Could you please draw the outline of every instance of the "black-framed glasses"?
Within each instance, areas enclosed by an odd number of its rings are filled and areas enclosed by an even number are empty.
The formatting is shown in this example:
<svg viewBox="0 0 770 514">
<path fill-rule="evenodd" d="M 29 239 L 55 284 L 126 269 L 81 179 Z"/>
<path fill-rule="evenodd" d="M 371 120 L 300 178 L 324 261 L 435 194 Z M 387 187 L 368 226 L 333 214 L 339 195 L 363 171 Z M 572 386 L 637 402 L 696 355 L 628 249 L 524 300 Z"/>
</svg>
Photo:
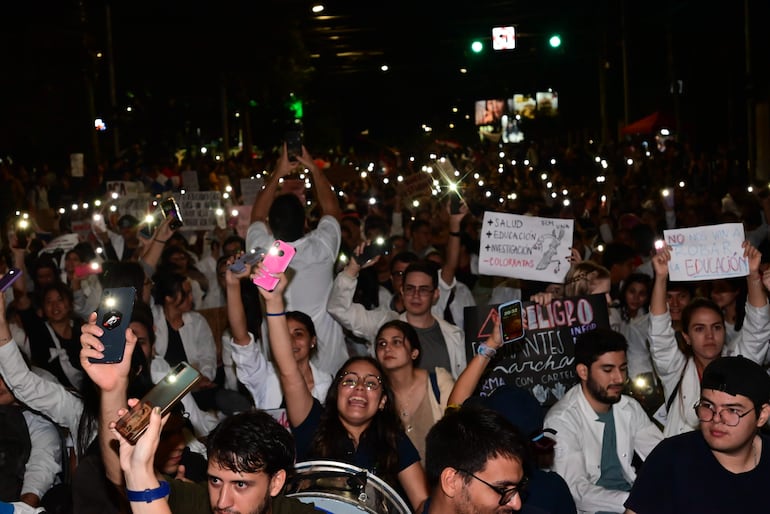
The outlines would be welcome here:
<svg viewBox="0 0 770 514">
<path fill-rule="evenodd" d="M 518 484 L 513 485 L 507 488 L 496 486 L 480 478 L 474 474 L 462 469 L 457 468 L 457 471 L 469 476 L 483 483 L 497 493 L 501 497 L 498 504 L 500 506 L 505 506 L 513 499 L 515 495 L 524 491 L 528 482 L 528 477 L 523 477 Z"/>
<path fill-rule="evenodd" d="M 373 391 L 378 390 L 382 382 L 381 377 L 372 374 L 368 374 L 364 376 L 360 376 L 358 373 L 351 371 L 342 371 L 339 376 L 339 384 L 343 387 L 354 389 L 361 383 L 368 391 Z"/>
<path fill-rule="evenodd" d="M 741 414 L 740 412 L 741 408 L 728 407 L 717 410 L 713 404 L 703 400 L 699 400 L 694 406 L 694 410 L 699 421 L 704 422 L 712 422 L 717 415 L 720 421 L 727 426 L 732 427 L 736 426 L 740 423 L 741 419 L 753 411 L 752 408 Z"/>
<path fill-rule="evenodd" d="M 412 296 L 417 295 L 422 297 L 432 294 L 435 289 L 431 287 L 427 286 L 422 286 L 406 285 L 403 287 L 404 295 L 407 296 Z"/>
<path fill-rule="evenodd" d="M 394 271 L 390 274 L 394 277 L 403 277 L 404 275 L 404 270 L 400 270 L 402 271 Z"/>
</svg>

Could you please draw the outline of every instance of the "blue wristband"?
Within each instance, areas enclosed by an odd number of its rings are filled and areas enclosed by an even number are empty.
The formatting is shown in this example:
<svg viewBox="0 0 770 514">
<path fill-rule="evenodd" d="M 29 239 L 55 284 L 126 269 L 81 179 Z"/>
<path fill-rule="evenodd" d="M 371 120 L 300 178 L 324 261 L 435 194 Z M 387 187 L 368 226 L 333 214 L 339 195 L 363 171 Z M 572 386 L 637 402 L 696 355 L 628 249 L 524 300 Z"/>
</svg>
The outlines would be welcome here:
<svg viewBox="0 0 770 514">
<path fill-rule="evenodd" d="M 143 491 L 134 491 L 126 489 L 127 499 L 132 502 L 143 502 L 150 503 L 156 500 L 167 497 L 170 493 L 170 487 L 168 481 L 159 481 L 159 487 L 154 489 L 146 489 Z"/>
<path fill-rule="evenodd" d="M 492 360 L 495 356 L 497 352 L 497 350 L 482 343 L 477 349 L 477 354 L 488 359 L 488 360 Z"/>
<path fill-rule="evenodd" d="M 283 312 L 279 312 L 275 313 L 265 312 L 265 315 L 271 317 L 283 316 L 287 313 L 284 311 Z"/>
</svg>

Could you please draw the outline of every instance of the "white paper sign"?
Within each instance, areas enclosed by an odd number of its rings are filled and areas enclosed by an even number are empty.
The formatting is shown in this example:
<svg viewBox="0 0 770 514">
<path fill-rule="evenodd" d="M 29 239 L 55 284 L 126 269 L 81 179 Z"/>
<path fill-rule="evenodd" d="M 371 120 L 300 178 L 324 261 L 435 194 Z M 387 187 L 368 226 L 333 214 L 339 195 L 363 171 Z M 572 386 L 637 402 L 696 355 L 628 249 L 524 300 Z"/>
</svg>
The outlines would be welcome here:
<svg viewBox="0 0 770 514">
<path fill-rule="evenodd" d="M 184 224 L 181 230 L 185 231 L 200 230 L 212 230 L 217 227 L 219 222 L 223 217 L 223 213 L 217 214 L 217 211 L 222 209 L 221 198 L 221 194 L 217 191 L 205 191 L 201 192 L 187 192 L 183 195 L 176 193 L 173 195 L 179 205 L 181 211 Z"/>
<path fill-rule="evenodd" d="M 742 223 L 729 223 L 725 224 L 668 230 L 664 230 L 664 242 L 670 247 L 671 257 L 669 264 L 669 276 L 672 281 L 692 281 L 706 279 L 726 278 L 746 276 L 749 274 L 748 259 L 743 256 L 744 229 Z"/>
<path fill-rule="evenodd" d="M 486 211 L 484 217 L 481 232 L 481 245 L 479 259 L 479 273 L 485 275 L 501 276 L 554 283 L 563 283 L 568 269 L 572 243 L 574 220 L 534 217 Z"/>
<path fill-rule="evenodd" d="M 252 205 L 256 198 L 257 194 L 261 191 L 264 184 L 264 179 L 260 177 L 261 178 L 242 178 L 240 181 L 242 203 L 245 205 Z"/>
<path fill-rule="evenodd" d="M 71 177 L 84 177 L 84 153 L 74 153 L 70 155 L 70 159 Z"/>
<path fill-rule="evenodd" d="M 186 191 L 195 192 L 200 190 L 198 179 L 198 172 L 193 170 L 186 170 L 181 172 L 181 178 L 183 187 Z"/>
</svg>

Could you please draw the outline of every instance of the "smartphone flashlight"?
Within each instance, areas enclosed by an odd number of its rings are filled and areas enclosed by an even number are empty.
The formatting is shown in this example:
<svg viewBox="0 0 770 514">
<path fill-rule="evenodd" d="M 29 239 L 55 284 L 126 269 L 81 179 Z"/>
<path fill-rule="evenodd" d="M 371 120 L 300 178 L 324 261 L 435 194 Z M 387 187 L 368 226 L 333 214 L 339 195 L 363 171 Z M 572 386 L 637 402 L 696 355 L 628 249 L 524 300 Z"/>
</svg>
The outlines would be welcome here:
<svg viewBox="0 0 770 514">
<path fill-rule="evenodd" d="M 660 250 L 664 248 L 665 244 L 663 240 L 661 239 L 655 241 L 654 245 L 656 249 L 656 250 Z"/>
</svg>

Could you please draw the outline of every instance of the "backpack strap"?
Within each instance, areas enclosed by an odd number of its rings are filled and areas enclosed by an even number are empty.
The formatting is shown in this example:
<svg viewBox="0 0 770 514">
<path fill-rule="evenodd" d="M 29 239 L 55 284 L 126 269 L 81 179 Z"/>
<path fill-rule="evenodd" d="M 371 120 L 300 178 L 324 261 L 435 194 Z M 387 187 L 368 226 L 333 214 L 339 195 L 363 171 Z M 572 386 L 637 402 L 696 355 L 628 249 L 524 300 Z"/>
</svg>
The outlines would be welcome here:
<svg viewBox="0 0 770 514">
<path fill-rule="evenodd" d="M 434 371 L 429 372 L 429 376 L 432 388 L 436 401 L 440 403 L 440 390 L 437 378 L 437 373 Z"/>
<path fill-rule="evenodd" d="M 680 375 L 679 379 L 666 402 L 666 412 L 670 412 L 671 405 L 672 405 L 675 398 L 677 396 L 682 383 L 685 372 L 687 368 L 687 363 L 686 363 Z"/>
</svg>

